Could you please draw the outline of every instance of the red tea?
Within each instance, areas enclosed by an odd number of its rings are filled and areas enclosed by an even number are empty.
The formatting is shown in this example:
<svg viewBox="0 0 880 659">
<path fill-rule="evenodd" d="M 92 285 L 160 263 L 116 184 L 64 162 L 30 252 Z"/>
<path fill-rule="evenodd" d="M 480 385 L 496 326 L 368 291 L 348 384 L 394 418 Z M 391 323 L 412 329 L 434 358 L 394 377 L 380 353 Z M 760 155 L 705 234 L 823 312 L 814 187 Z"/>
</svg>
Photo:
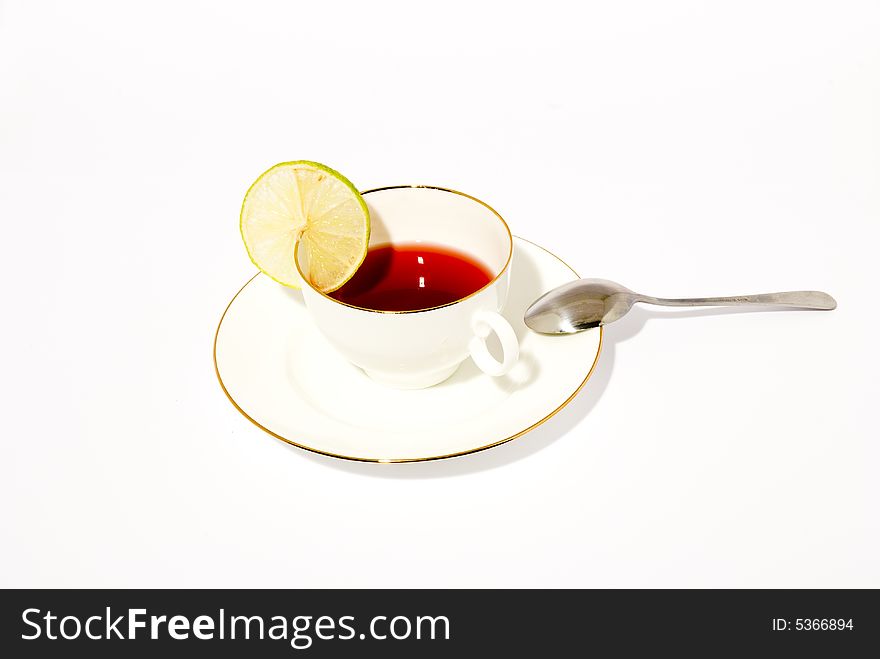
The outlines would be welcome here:
<svg viewBox="0 0 880 659">
<path fill-rule="evenodd" d="M 454 302 L 476 292 L 492 280 L 492 276 L 486 267 L 464 253 L 442 246 L 426 244 L 400 244 L 379 246 L 370 248 L 364 261 L 350 280 L 338 290 L 329 294 L 336 300 L 359 307 L 385 311 L 408 311 L 431 308 Z"/>
</svg>

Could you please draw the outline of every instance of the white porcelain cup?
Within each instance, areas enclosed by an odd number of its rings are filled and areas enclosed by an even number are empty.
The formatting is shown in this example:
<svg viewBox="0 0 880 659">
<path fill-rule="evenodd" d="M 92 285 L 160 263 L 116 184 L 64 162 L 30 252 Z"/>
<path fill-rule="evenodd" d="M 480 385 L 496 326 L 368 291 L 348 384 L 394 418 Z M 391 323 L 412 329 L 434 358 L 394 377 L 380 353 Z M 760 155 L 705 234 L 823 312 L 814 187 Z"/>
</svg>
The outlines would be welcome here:
<svg viewBox="0 0 880 659">
<path fill-rule="evenodd" d="M 457 301 L 430 309 L 398 312 L 374 310 L 349 305 L 322 293 L 309 284 L 306 250 L 296 250 L 296 265 L 302 279 L 304 300 L 317 327 L 341 354 L 379 383 L 396 388 L 418 389 L 434 385 L 450 377 L 469 355 L 484 373 L 495 377 L 506 374 L 518 359 L 519 347 L 513 327 L 499 314 L 507 298 L 514 241 L 509 229 L 499 214 L 482 201 L 460 192 L 428 186 L 396 186 L 363 192 L 371 217 L 370 247 L 392 244 L 426 243 L 459 250 L 486 267 L 493 277 L 486 286 Z M 503 358 L 499 361 L 487 350 L 486 339 L 494 332 L 502 346 Z"/>
</svg>

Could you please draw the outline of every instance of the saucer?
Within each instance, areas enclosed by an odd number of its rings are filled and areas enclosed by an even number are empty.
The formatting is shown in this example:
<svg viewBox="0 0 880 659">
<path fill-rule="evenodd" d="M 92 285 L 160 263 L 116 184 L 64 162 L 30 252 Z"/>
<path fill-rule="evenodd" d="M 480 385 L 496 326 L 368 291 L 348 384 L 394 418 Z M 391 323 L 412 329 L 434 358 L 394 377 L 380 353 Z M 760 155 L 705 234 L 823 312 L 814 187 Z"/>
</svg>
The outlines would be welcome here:
<svg viewBox="0 0 880 659">
<path fill-rule="evenodd" d="M 299 291 L 283 287 L 262 274 L 252 277 L 232 299 L 221 318 L 214 340 L 214 361 L 218 379 L 229 400 L 246 418 L 277 439 L 310 451 L 342 459 L 382 463 L 427 461 L 464 455 L 496 446 L 526 434 L 571 402 L 590 377 L 600 354 L 602 328 L 565 336 L 547 336 L 528 331 L 522 320 L 525 309 L 544 292 L 578 277 L 574 270 L 553 254 L 528 241 L 516 237 L 509 294 L 503 314 L 515 329 L 521 348 L 520 360 L 508 375 L 496 378 L 482 374 L 468 357 L 448 380 L 427 389 L 398 390 L 379 385 L 333 350 L 311 321 Z"/>
</svg>

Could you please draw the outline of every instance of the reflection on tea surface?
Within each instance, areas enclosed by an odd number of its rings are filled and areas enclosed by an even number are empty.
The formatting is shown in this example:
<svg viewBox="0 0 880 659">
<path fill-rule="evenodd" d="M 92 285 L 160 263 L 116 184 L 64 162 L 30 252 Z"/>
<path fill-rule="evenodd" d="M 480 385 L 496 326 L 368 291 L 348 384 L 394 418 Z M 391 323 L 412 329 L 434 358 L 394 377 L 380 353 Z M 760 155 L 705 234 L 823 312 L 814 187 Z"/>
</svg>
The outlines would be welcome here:
<svg viewBox="0 0 880 659">
<path fill-rule="evenodd" d="M 330 295 L 335 299 L 354 306 L 384 311 L 406 311 L 426 309 L 451 303 L 468 296 L 490 283 L 492 277 L 487 268 L 468 255 L 453 249 L 437 245 L 416 243 L 377 246 L 370 249 L 365 259 L 351 280 Z"/>
</svg>

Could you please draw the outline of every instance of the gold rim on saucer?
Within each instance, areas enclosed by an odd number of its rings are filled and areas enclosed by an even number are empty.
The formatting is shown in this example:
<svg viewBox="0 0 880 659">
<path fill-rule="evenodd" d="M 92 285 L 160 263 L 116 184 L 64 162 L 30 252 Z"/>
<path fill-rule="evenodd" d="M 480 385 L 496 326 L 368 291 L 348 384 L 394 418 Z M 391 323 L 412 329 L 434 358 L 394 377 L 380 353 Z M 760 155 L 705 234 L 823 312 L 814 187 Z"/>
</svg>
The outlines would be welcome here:
<svg viewBox="0 0 880 659">
<path fill-rule="evenodd" d="M 377 459 L 343 455 L 321 450 L 280 435 L 262 425 L 246 413 L 231 396 L 222 379 L 217 362 L 217 343 L 221 326 L 226 314 L 239 294 L 262 273 L 258 272 L 244 284 L 230 301 L 222 314 L 215 333 L 213 348 L 213 359 L 216 376 L 225 395 L 235 408 L 252 423 L 265 432 L 279 440 L 296 447 L 310 452 L 334 458 L 357 462 L 386 464 L 425 462 L 463 456 L 493 448 L 513 440 L 533 430 L 553 417 L 573 400 L 592 376 L 601 353 L 604 336 L 604 327 L 599 327 L 599 343 L 594 361 L 584 379 L 565 401 L 542 419 L 522 430 L 510 436 L 482 446 L 464 451 L 428 457 Z M 577 272 L 563 260 L 548 250 L 533 242 L 516 236 L 521 240 L 541 249 L 560 261 L 578 277 Z M 393 186 L 397 187 L 419 187 L 417 186 Z"/>
</svg>

